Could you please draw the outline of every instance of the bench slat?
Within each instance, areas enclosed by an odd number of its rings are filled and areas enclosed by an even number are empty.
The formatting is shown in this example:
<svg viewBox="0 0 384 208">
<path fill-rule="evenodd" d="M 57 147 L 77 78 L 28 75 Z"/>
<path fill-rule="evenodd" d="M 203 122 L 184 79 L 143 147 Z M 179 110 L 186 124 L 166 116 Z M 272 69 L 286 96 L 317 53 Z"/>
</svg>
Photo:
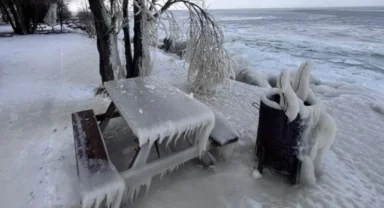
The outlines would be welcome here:
<svg viewBox="0 0 384 208">
<path fill-rule="evenodd" d="M 216 112 L 214 112 L 215 116 L 215 125 L 210 135 L 211 140 L 213 140 L 215 145 L 222 146 L 224 146 L 238 141 L 238 133 L 229 123 L 225 117 L 220 114 Z"/>
<path fill-rule="evenodd" d="M 74 135 L 74 143 L 76 155 L 77 168 L 80 185 L 81 202 L 85 208 L 91 206 L 95 203 L 95 207 L 99 208 L 99 205 L 109 207 L 112 203 L 116 208 L 120 205 L 125 188 L 125 184 L 114 165 L 110 162 L 105 144 L 94 113 L 92 109 L 71 114 L 72 118 Z M 109 200 L 114 198 L 114 201 Z"/>
<path fill-rule="evenodd" d="M 73 129 L 74 133 L 75 145 L 75 150 L 80 160 L 86 159 L 88 166 L 93 166 L 96 164 L 90 164 L 88 159 L 95 159 L 96 162 L 98 159 L 108 161 L 108 157 L 103 141 L 93 110 L 86 110 L 81 112 L 73 113 L 72 115 Z"/>
</svg>

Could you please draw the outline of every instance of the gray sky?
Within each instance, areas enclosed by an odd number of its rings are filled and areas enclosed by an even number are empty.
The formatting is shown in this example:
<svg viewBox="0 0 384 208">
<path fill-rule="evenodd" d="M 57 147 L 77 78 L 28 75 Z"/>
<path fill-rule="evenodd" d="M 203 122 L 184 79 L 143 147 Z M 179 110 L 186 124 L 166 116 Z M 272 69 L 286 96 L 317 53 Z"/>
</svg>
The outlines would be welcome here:
<svg viewBox="0 0 384 208">
<path fill-rule="evenodd" d="M 223 8 L 270 8 L 293 7 L 327 7 L 348 6 L 380 6 L 378 5 L 384 6 L 384 0 L 206 0 L 207 5 L 212 9 Z"/>
<path fill-rule="evenodd" d="M 216 9 L 247 8 L 265 8 L 298 7 L 326 7 L 349 6 L 384 6 L 384 0 L 206 0 L 206 5 L 211 9 Z M 75 2 L 79 2 L 82 0 L 74 0 L 74 3 L 69 6 L 72 11 L 76 11 L 78 7 Z"/>
</svg>

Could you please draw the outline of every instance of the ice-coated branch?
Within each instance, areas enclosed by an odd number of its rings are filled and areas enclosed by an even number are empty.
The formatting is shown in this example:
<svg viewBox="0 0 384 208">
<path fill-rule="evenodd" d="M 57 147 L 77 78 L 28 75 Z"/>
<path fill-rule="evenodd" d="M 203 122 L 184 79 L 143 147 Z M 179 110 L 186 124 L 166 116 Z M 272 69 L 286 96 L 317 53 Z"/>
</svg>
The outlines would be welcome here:
<svg viewBox="0 0 384 208">
<path fill-rule="evenodd" d="M 223 46 L 224 42 L 224 34 L 214 21 L 213 17 L 202 8 L 196 4 L 186 0 L 177 0 L 178 2 L 182 2 L 189 9 L 189 18 L 190 22 L 188 32 L 189 36 L 187 46 L 185 53 L 186 62 L 189 64 L 188 81 L 193 91 L 200 93 L 215 93 L 219 87 L 229 81 L 229 77 L 234 74 L 231 66 L 229 57 Z"/>
</svg>

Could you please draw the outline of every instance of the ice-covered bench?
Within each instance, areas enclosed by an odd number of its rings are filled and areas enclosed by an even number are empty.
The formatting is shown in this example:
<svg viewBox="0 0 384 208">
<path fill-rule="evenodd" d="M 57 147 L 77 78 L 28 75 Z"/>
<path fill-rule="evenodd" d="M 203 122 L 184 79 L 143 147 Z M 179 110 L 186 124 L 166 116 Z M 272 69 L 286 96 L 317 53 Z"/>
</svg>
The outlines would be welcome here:
<svg viewBox="0 0 384 208">
<path fill-rule="evenodd" d="M 112 101 L 105 114 L 97 115 L 91 110 L 82 111 L 72 114 L 76 156 L 78 168 L 78 175 L 80 179 L 83 206 L 92 205 L 96 200 L 96 208 L 103 201 L 103 197 L 120 197 L 121 190 L 127 186 L 130 197 L 134 198 L 142 184 L 149 185 L 152 177 L 167 170 L 173 169 L 181 164 L 199 156 L 203 159 L 204 155 L 209 155 L 209 150 L 216 146 L 223 147 L 235 143 L 238 139 L 236 132 L 224 117 L 212 112 L 208 107 L 175 88 L 151 78 L 135 78 L 130 80 L 120 81 L 105 84 Z M 134 134 L 138 145 L 136 153 L 128 169 L 118 172 L 108 157 L 108 151 L 105 145 L 102 134 L 110 119 L 119 116 L 123 118 Z M 147 161 L 153 144 L 175 140 L 186 134 L 192 142 L 188 148 L 160 158 L 154 161 Z M 175 101 L 182 101 L 175 106 Z M 103 203 L 111 203 L 107 200 Z"/>
</svg>

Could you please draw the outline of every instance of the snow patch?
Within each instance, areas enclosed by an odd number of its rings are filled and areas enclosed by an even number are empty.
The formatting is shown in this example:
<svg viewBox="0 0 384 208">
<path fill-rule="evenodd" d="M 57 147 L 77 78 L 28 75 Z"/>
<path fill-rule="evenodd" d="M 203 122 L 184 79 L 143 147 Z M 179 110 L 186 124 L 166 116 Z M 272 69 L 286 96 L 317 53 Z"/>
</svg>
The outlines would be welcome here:
<svg viewBox="0 0 384 208">
<path fill-rule="evenodd" d="M 145 85 L 145 88 L 152 90 L 152 91 L 156 89 L 157 88 L 153 85 Z"/>
<path fill-rule="evenodd" d="M 262 177 L 262 175 L 257 169 L 253 169 L 255 170 L 252 170 L 252 178 L 256 180 Z"/>
</svg>

